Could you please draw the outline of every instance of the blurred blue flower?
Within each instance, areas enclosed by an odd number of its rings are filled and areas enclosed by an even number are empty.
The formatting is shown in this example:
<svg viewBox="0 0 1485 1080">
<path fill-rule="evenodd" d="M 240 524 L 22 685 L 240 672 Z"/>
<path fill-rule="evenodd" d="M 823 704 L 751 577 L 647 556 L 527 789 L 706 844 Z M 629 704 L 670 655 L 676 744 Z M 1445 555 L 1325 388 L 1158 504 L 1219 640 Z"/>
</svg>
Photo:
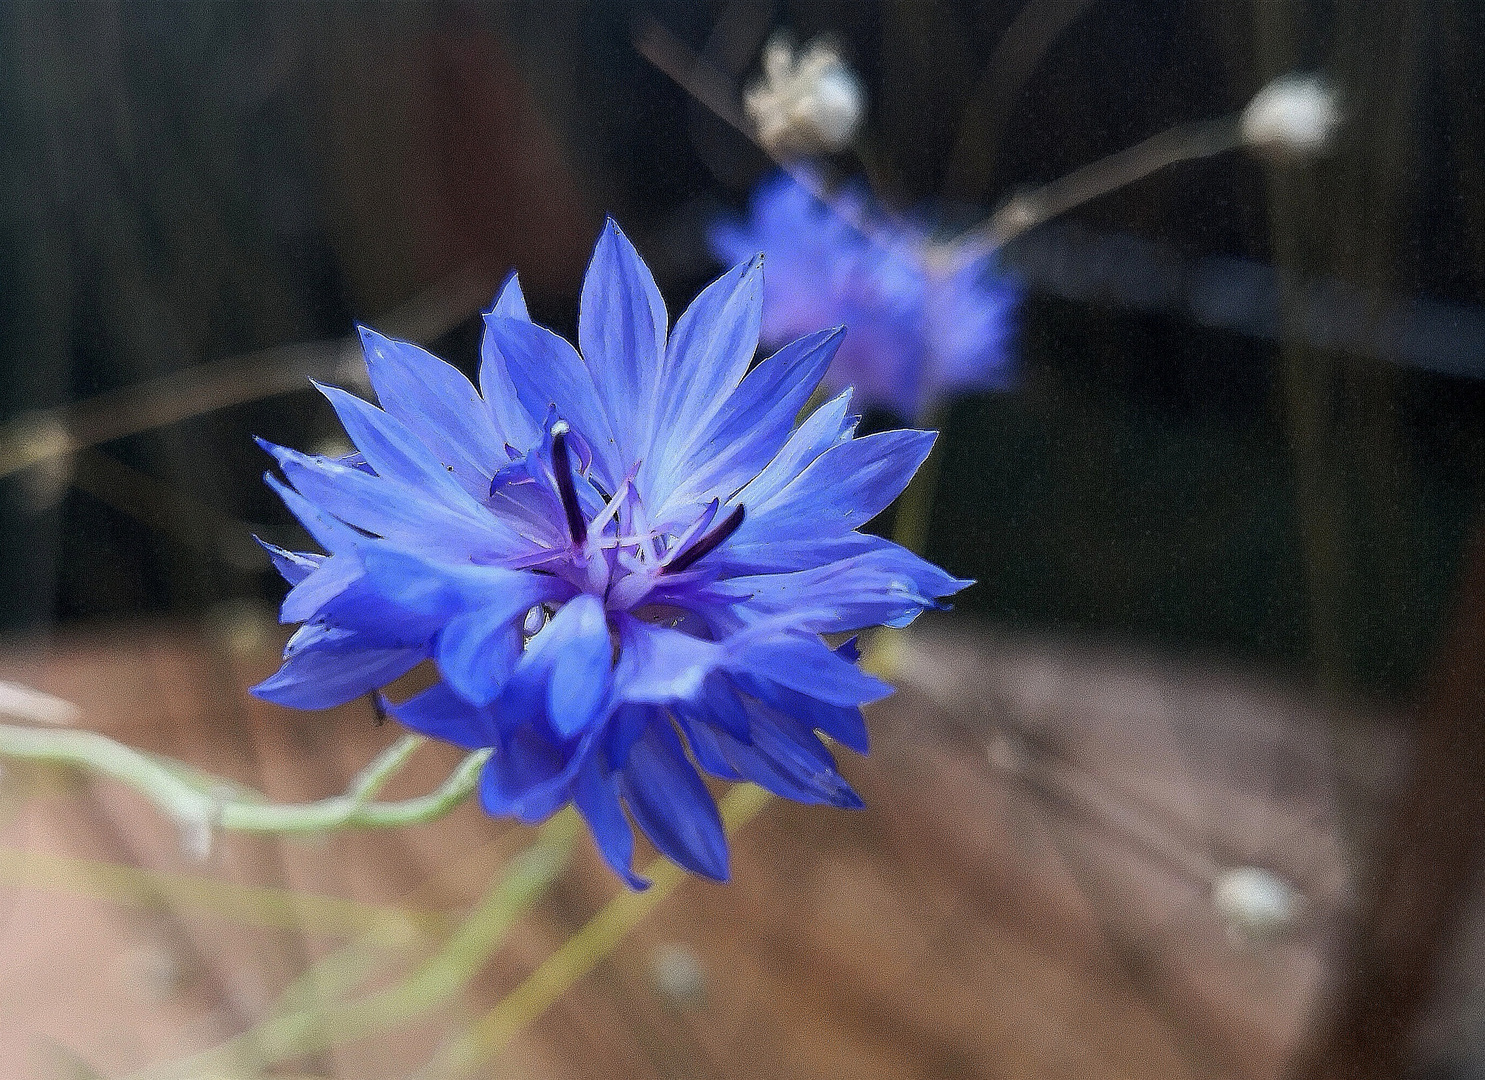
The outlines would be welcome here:
<svg viewBox="0 0 1485 1080">
<path fill-rule="evenodd" d="M 727 849 L 716 807 L 690 759 L 717 778 L 751 780 L 791 800 L 859 807 L 817 730 L 864 754 L 868 740 L 860 707 L 891 690 L 858 668 L 852 644 L 832 649 L 821 637 L 879 624 L 901 626 L 967 584 L 891 542 L 855 531 L 893 501 L 928 454 L 934 433 L 894 430 L 856 439 L 845 393 L 793 424 L 841 343 L 842 329 L 812 333 L 751 368 L 761 320 L 761 258 L 740 265 L 706 288 L 669 332 L 661 294 L 631 244 L 611 222 L 599 241 L 582 289 L 577 348 L 530 321 L 517 281 L 511 277 L 485 319 L 479 391 L 454 368 L 415 346 L 362 329 L 367 366 L 381 409 L 333 387 L 322 387 L 358 451 L 348 459 L 317 458 L 265 443 L 289 483 L 267 478 L 327 554 L 296 553 L 265 544 L 291 587 L 282 608 L 284 622 L 299 622 L 280 671 L 254 689 L 264 699 L 299 708 L 330 707 L 379 688 L 431 657 L 442 678 L 433 688 L 388 708 L 405 726 L 465 748 L 495 748 L 480 781 L 485 810 L 535 823 L 571 800 L 587 821 L 606 860 L 633 886 L 631 818 L 662 853 L 693 871 L 722 880 L 728 873 Z"/>
<path fill-rule="evenodd" d="M 777 345 L 819 326 L 843 324 L 851 328 L 825 378 L 830 388 L 854 387 L 859 403 L 887 408 L 904 417 L 919 417 L 953 393 L 975 389 L 1004 389 L 1010 385 L 1011 340 L 1018 289 L 996 273 L 990 253 L 958 264 L 943 247 L 930 244 L 926 230 L 883 214 L 860 189 L 850 188 L 824 202 L 788 173 L 770 178 L 755 191 L 747 220 L 719 219 L 709 231 L 709 242 L 718 259 L 731 264 L 762 250 L 768 265 L 761 335 L 766 344 Z"/>
</svg>

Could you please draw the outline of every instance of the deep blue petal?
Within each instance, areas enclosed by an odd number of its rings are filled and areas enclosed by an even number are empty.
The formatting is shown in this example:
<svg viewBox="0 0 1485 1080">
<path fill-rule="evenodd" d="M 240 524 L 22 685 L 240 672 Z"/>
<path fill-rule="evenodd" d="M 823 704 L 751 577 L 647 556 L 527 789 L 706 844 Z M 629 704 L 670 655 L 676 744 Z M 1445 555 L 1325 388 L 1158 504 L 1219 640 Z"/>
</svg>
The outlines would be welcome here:
<svg viewBox="0 0 1485 1080">
<path fill-rule="evenodd" d="M 555 731 L 565 737 L 572 737 L 592 724 L 606 701 L 612 678 L 612 644 L 602 602 L 593 596 L 581 595 L 566 603 L 529 644 L 530 661 L 549 665 L 548 717 Z"/>
<path fill-rule="evenodd" d="M 830 704 L 845 706 L 858 706 L 888 696 L 893 688 L 838 656 L 817 637 L 783 633 L 761 636 L 740 635 L 740 647 L 729 651 L 729 665 L 733 671 L 768 679 L 780 686 L 810 695 Z"/>
<path fill-rule="evenodd" d="M 779 713 L 797 720 L 808 728 L 819 730 L 861 755 L 869 752 L 869 736 L 860 706 L 831 704 L 800 690 L 787 688 L 767 679 L 744 673 L 737 676 L 738 683 L 744 691 Z"/>
<path fill-rule="evenodd" d="M 617 620 L 621 644 L 619 664 L 615 676 L 615 695 L 623 701 L 635 703 L 660 704 L 693 699 L 702 693 L 707 678 L 726 662 L 726 649 L 718 643 L 705 641 L 686 633 L 621 615 Z"/>
<path fill-rule="evenodd" d="M 569 784 L 582 761 L 559 742 L 529 726 L 518 729 L 496 748 L 481 775 L 480 796 L 483 808 L 493 816 L 511 815 L 530 825 L 543 820 L 569 801 Z"/>
<path fill-rule="evenodd" d="M 729 876 L 727 842 L 717 807 L 688 759 L 673 729 L 667 724 L 652 724 L 634 744 L 623 768 L 617 772 L 619 788 L 634 820 L 659 851 L 678 864 L 714 880 L 725 881 Z"/>
<path fill-rule="evenodd" d="M 300 622 L 316 617 L 326 607 L 362 578 L 363 572 L 359 558 L 354 554 L 340 554 L 328 558 L 316 569 L 291 588 L 281 605 L 280 620 L 285 623 Z"/>
<path fill-rule="evenodd" d="M 487 710 L 471 704 L 452 690 L 447 684 L 441 682 L 400 704 L 383 701 L 389 714 L 413 731 L 450 743 L 466 750 L 487 748 L 495 744 L 497 737 L 494 723 Z"/>
<path fill-rule="evenodd" d="M 522 622 L 531 605 L 521 606 L 518 601 L 513 611 L 509 605 L 477 608 L 451 619 L 439 635 L 435 655 L 440 672 L 455 691 L 476 706 L 485 706 L 494 701 L 513 671 L 522 654 Z"/>
<path fill-rule="evenodd" d="M 634 841 L 631 827 L 623 812 L 614 780 L 605 775 L 598 757 L 594 755 L 586 760 L 574 776 L 571 789 L 574 803 L 591 830 L 599 850 L 608 865 L 633 889 L 641 890 L 649 887 L 650 881 L 632 872 Z"/>
</svg>

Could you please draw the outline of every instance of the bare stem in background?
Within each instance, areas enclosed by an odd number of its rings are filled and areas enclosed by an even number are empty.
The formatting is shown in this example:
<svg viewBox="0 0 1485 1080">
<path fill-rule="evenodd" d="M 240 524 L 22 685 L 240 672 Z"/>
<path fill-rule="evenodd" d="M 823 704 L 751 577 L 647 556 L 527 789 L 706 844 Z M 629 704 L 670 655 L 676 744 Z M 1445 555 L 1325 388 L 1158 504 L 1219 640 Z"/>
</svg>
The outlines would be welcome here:
<svg viewBox="0 0 1485 1080">
<path fill-rule="evenodd" d="M 292 344 L 194 366 L 83 401 L 25 414 L 0 430 L 0 477 L 116 439 L 169 425 L 222 408 L 304 389 L 310 377 L 342 379 L 349 382 L 364 383 L 359 339 L 354 335 L 333 341 Z M 488 301 L 492 287 L 483 274 L 465 270 L 433 285 L 379 321 L 388 333 L 415 341 L 426 341 L 445 333 Z"/>
</svg>

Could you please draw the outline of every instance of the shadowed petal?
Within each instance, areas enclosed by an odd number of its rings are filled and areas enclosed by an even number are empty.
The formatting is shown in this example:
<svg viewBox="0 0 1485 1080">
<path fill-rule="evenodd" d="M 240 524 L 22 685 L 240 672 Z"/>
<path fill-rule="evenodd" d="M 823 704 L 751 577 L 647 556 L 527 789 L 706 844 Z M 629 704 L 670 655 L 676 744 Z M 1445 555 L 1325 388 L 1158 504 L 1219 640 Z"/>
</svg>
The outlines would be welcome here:
<svg viewBox="0 0 1485 1080">
<path fill-rule="evenodd" d="M 618 771 L 619 789 L 635 821 L 658 850 L 676 863 L 714 880 L 725 881 L 729 877 L 727 843 L 717 807 L 684 752 L 675 733 L 668 724 L 652 724 L 632 746 L 626 765 Z"/>
</svg>

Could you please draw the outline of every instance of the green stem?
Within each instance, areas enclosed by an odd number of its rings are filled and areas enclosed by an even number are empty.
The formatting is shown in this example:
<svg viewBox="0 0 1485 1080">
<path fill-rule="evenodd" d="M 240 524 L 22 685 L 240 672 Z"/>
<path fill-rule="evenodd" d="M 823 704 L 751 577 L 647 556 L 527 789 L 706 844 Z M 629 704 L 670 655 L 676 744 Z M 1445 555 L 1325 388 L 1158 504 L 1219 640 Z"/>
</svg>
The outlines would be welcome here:
<svg viewBox="0 0 1485 1080">
<path fill-rule="evenodd" d="M 144 753 L 92 731 L 0 725 L 0 758 L 76 766 L 120 782 L 138 791 L 193 834 L 215 830 L 287 834 L 321 832 L 350 826 L 392 827 L 429 821 L 449 812 L 473 792 L 489 750 L 469 754 L 438 789 L 426 795 L 389 803 L 370 801 L 425 740 L 421 736 L 405 735 L 384 751 L 354 780 L 346 793 L 307 804 L 278 804 L 241 797 L 222 797 L 237 786 L 200 775 L 181 764 Z"/>
<path fill-rule="evenodd" d="M 610 954 L 645 917 L 689 877 L 686 873 L 664 859 L 655 859 L 644 871 L 652 885 L 643 892 L 627 891 L 618 894 L 456 1042 L 418 1075 L 433 1080 L 445 1080 L 473 1073 L 541 1015 L 598 962 Z M 769 792 L 750 784 L 739 784 L 727 792 L 718 805 L 729 835 L 752 819 L 772 800 Z"/>
<path fill-rule="evenodd" d="M 209 1051 L 136 1075 L 136 1080 L 214 1076 L 254 1075 L 276 1062 L 396 1028 L 447 1003 L 471 981 L 505 939 L 515 922 L 533 907 L 567 865 L 578 827 L 577 815 L 569 808 L 543 825 L 535 842 L 512 860 L 505 873 L 445 943 L 399 983 L 358 1000 L 300 1009 L 274 1017 Z M 299 979 L 283 998 L 293 1005 L 322 995 L 328 983 L 345 990 L 357 984 L 369 971 L 355 947 L 334 956 L 325 970 Z"/>
</svg>

